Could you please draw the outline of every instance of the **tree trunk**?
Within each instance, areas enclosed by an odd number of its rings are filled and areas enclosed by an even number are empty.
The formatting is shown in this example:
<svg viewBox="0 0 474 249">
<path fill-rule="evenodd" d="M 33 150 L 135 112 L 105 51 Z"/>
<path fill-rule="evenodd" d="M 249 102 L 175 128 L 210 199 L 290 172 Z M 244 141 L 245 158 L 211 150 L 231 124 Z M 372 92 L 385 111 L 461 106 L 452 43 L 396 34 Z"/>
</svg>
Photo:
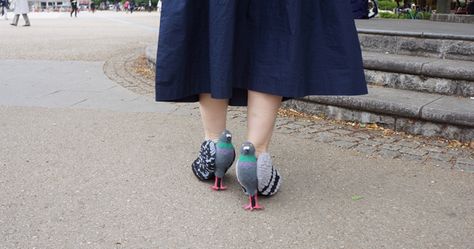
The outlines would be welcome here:
<svg viewBox="0 0 474 249">
<path fill-rule="evenodd" d="M 446 13 L 444 14 L 450 13 L 451 4 L 451 0 L 438 0 L 437 2 L 437 6 L 436 13 Z"/>
</svg>

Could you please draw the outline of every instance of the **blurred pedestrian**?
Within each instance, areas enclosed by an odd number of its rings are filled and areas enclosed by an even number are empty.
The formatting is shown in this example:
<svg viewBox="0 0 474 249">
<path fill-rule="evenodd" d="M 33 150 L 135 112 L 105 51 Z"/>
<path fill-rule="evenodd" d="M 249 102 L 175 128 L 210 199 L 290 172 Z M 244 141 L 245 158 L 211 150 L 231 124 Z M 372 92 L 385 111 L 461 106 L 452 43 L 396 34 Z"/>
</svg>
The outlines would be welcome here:
<svg viewBox="0 0 474 249">
<path fill-rule="evenodd" d="M 134 10 L 135 6 L 135 1 L 134 0 L 130 0 L 129 7 L 131 15 L 132 14 Z"/>
<path fill-rule="evenodd" d="M 474 0 L 470 0 L 469 3 L 468 3 L 466 8 L 467 14 L 472 15 L 474 15 Z"/>
<path fill-rule="evenodd" d="M 95 2 L 92 1 L 90 5 L 90 9 L 92 13 L 95 13 L 96 7 Z"/>
<path fill-rule="evenodd" d="M 126 12 L 127 14 L 129 10 L 129 8 L 130 2 L 127 0 L 126 2 L 125 0 L 124 6 L 123 4 L 124 9 Z"/>
<path fill-rule="evenodd" d="M 162 7 L 162 0 L 158 0 L 157 5 L 157 11 L 160 12 Z"/>
<path fill-rule="evenodd" d="M 77 16 L 78 8 L 77 4 L 77 0 L 70 0 L 71 6 L 71 10 L 70 14 L 71 18 L 74 12 L 75 16 L 76 18 Z"/>
<path fill-rule="evenodd" d="M 14 13 L 15 15 L 11 24 L 11 25 L 16 26 L 18 25 L 18 23 L 20 15 L 22 15 L 25 22 L 26 23 L 22 26 L 31 26 L 31 24 L 28 17 L 29 9 L 28 0 L 16 0 L 15 4 Z"/>
<path fill-rule="evenodd" d="M 5 18 L 3 19 L 8 20 L 7 15 L 9 7 L 9 1 L 7 0 L 0 0 L 0 14 Z"/>
</svg>

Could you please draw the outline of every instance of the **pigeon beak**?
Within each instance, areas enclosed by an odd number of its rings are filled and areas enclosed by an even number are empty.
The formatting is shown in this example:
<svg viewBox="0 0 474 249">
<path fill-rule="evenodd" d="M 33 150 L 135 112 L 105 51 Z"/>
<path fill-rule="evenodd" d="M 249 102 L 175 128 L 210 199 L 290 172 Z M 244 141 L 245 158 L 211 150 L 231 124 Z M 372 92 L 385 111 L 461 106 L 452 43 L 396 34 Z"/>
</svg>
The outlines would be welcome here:
<svg viewBox="0 0 474 249">
<path fill-rule="evenodd" d="M 243 148 L 244 152 L 248 153 L 250 151 L 250 147 L 248 146 L 244 146 Z"/>
<path fill-rule="evenodd" d="M 227 139 L 228 138 L 231 138 L 233 136 L 230 134 L 226 134 Z"/>
</svg>

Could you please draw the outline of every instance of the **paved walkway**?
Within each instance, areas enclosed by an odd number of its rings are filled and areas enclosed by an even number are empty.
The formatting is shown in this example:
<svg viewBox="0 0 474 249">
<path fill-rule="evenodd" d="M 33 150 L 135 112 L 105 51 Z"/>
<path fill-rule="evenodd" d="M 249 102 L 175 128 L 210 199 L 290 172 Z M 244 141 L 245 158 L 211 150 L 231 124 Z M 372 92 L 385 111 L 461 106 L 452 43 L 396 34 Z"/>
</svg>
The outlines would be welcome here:
<svg viewBox="0 0 474 249">
<path fill-rule="evenodd" d="M 358 29 L 371 30 L 383 30 L 399 32 L 422 33 L 463 36 L 469 36 L 474 37 L 474 29 L 472 24 L 458 23 L 440 22 L 436 22 L 425 20 L 386 19 L 382 19 L 376 18 L 377 19 L 363 20 L 357 20 L 356 23 Z"/>
<path fill-rule="evenodd" d="M 295 132 L 299 128 L 342 131 L 344 126 L 321 120 L 314 123 L 281 117 L 271 146 L 275 161 L 284 177 L 284 185 L 279 195 L 261 201 L 267 208 L 261 212 L 244 212 L 241 207 L 246 201 L 231 170 L 226 178 L 230 188 L 227 192 L 211 192 L 209 184 L 196 181 L 188 166 L 196 154 L 202 135 L 196 106 L 156 103 L 147 95 L 142 95 L 121 87 L 131 80 L 120 80 L 127 64 L 116 58 L 125 58 L 145 44 L 156 41 L 156 32 L 143 27 L 157 26 L 156 14 L 140 13 L 132 15 L 99 12 L 95 16 L 83 12 L 77 20 L 61 15 L 56 18 L 32 18 L 33 26 L 28 29 L 11 27 L 5 23 L 0 23 L 0 32 L 10 37 L 8 41 L 0 40 L 0 66 L 2 73 L 0 80 L 0 223 L 0 248 L 256 248 L 474 248 L 474 175 L 414 160 L 373 157 L 317 139 L 316 132 Z M 245 116 L 240 108 L 230 110 L 229 124 L 238 145 L 245 137 Z M 77 34 L 82 29 L 90 29 L 87 36 Z M 49 42 L 44 36 L 56 34 Z M 351 137 L 340 131 L 339 137 Z M 29 46 L 20 46 L 27 39 Z"/>
</svg>

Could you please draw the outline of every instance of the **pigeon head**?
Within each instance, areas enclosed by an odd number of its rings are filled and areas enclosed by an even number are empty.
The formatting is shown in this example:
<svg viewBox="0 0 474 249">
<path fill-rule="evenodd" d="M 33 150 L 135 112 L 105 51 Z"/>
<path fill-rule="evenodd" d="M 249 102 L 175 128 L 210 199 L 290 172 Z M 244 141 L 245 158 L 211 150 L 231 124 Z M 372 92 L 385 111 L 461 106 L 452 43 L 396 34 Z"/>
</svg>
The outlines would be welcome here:
<svg viewBox="0 0 474 249">
<path fill-rule="evenodd" d="M 248 142 L 246 142 L 242 144 L 241 151 L 240 151 L 242 155 L 255 155 L 255 148 L 252 143 Z"/>
<path fill-rule="evenodd" d="M 220 141 L 226 143 L 231 143 L 232 141 L 232 135 L 228 130 L 224 130 L 224 132 L 220 135 L 219 140 Z"/>
</svg>

